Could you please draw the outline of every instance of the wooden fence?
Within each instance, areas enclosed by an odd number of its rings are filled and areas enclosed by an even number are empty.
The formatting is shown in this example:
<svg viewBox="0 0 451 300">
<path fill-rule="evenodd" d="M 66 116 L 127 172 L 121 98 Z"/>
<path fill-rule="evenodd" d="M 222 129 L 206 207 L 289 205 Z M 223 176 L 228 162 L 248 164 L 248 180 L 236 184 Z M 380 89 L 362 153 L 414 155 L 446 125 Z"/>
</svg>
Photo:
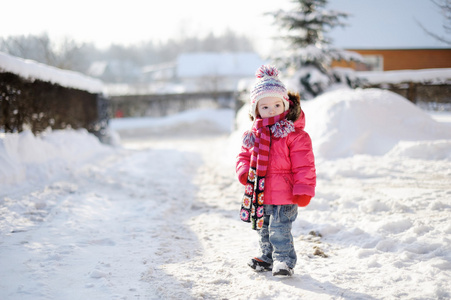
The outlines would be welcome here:
<svg viewBox="0 0 451 300">
<path fill-rule="evenodd" d="M 8 72 L 0 72 L 0 130 L 7 133 L 23 131 L 25 128 L 29 128 L 34 134 L 39 133 L 48 128 L 55 129 L 62 129 L 70 127 L 75 129 L 80 128 L 85 128 L 90 132 L 101 138 L 105 132 L 110 114 L 108 100 L 101 95 L 77 89 L 65 87 L 47 81 L 26 79 L 18 75 Z"/>
<path fill-rule="evenodd" d="M 403 82 L 405 83 L 391 84 L 382 84 L 372 85 L 369 87 L 373 87 L 387 89 L 404 97 L 413 103 L 425 109 L 432 110 L 444 110 L 451 111 L 451 84 L 433 84 L 410 82 Z"/>
</svg>

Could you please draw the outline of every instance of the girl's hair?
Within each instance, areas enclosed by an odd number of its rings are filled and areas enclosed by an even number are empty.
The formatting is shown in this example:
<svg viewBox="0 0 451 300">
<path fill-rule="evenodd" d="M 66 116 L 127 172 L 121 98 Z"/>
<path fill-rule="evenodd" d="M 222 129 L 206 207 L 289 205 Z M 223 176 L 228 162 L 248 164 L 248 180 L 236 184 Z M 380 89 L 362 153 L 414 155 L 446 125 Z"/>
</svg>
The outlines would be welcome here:
<svg viewBox="0 0 451 300">
<path fill-rule="evenodd" d="M 295 122 L 299 117 L 301 113 L 300 98 L 300 97 L 299 93 L 295 93 L 290 91 L 288 91 L 288 96 L 290 104 L 290 105 L 286 119 Z M 251 121 L 254 121 L 254 117 L 250 114 L 249 115 Z"/>
<path fill-rule="evenodd" d="M 290 104 L 289 111 L 287 115 L 286 119 L 295 122 L 300 117 L 301 111 L 300 97 L 299 93 L 296 93 L 288 91 L 288 96 Z"/>
</svg>

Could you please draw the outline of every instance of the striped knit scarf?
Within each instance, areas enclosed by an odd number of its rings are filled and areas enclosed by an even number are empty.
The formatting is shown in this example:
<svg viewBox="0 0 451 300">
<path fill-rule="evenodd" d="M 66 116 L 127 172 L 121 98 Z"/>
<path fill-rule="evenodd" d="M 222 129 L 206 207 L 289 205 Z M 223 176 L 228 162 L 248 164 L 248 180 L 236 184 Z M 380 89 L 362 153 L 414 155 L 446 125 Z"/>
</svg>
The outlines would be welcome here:
<svg viewBox="0 0 451 300">
<path fill-rule="evenodd" d="M 253 132 L 250 135 L 255 132 L 255 139 L 253 142 L 253 148 L 250 163 L 250 167 L 241 207 L 240 216 L 243 221 L 252 223 L 252 229 L 257 230 L 261 229 L 263 225 L 264 215 L 264 195 L 265 179 L 269 158 L 269 153 L 271 141 L 271 130 L 275 137 L 283 137 L 294 130 L 293 122 L 284 120 L 288 112 L 287 111 L 277 116 L 263 119 L 259 118 L 254 122 Z M 279 132 L 274 132 L 275 129 Z"/>
</svg>

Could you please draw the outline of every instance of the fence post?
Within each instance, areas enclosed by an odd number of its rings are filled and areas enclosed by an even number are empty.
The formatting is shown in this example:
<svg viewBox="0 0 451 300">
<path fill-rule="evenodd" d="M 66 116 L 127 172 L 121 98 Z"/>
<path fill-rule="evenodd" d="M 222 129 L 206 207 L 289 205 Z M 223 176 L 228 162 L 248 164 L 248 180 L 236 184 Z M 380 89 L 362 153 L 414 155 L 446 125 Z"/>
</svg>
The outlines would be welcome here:
<svg viewBox="0 0 451 300">
<path fill-rule="evenodd" d="M 417 85 L 415 83 L 411 82 L 409 82 L 409 86 L 407 92 L 407 97 L 412 103 L 416 104 L 417 102 L 417 93 L 416 88 L 417 90 Z"/>
</svg>

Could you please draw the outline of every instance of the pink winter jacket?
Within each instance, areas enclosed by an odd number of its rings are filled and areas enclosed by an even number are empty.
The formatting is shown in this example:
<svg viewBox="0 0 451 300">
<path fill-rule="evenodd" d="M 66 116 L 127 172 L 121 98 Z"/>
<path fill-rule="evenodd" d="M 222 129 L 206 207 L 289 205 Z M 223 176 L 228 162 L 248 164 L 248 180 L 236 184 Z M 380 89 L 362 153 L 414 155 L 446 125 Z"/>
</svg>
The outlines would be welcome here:
<svg viewBox="0 0 451 300">
<path fill-rule="evenodd" d="M 271 144 L 269 156 L 269 163 L 265 180 L 265 191 L 264 204 L 271 205 L 279 205 L 294 204 L 293 199 L 293 195 L 307 195 L 312 197 L 315 195 L 316 177 L 316 172 L 311 140 L 308 134 L 304 131 L 305 121 L 304 113 L 302 111 L 299 119 L 294 123 L 296 131 L 283 138 L 277 138 L 271 137 Z M 249 172 L 250 161 L 252 150 L 242 146 L 241 151 L 237 156 L 236 171 L 238 178 L 242 178 L 243 174 Z"/>
</svg>

